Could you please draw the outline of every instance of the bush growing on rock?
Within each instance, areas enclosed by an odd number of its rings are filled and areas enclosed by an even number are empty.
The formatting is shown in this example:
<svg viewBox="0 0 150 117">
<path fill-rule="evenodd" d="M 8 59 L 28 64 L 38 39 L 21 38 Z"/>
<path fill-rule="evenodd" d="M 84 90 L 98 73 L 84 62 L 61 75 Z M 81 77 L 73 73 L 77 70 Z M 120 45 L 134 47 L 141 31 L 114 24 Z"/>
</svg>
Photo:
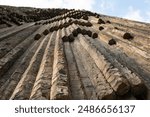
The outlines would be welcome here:
<svg viewBox="0 0 150 117">
<path fill-rule="evenodd" d="M 34 40 L 39 40 L 41 37 L 41 33 L 40 35 L 39 33 L 35 35 Z"/>
<path fill-rule="evenodd" d="M 104 29 L 104 27 L 100 26 L 99 29 L 100 31 Z"/>
<path fill-rule="evenodd" d="M 75 30 L 74 29 L 72 33 L 74 37 L 77 37 L 78 33 L 76 29 Z"/>
<path fill-rule="evenodd" d="M 55 31 L 59 30 L 59 27 L 57 26 L 52 27 L 54 28 L 54 32 Z"/>
<path fill-rule="evenodd" d="M 86 15 L 85 14 L 82 18 L 85 20 L 88 20 L 88 16 Z"/>
<path fill-rule="evenodd" d="M 98 22 L 98 24 L 105 24 L 105 22 L 101 19 L 99 19 Z"/>
<path fill-rule="evenodd" d="M 87 22 L 86 25 L 87 27 L 91 27 L 92 25 L 92 23 L 91 22 Z"/>
<path fill-rule="evenodd" d="M 63 42 L 68 42 L 68 37 L 67 36 L 63 36 L 62 39 Z"/>
<path fill-rule="evenodd" d="M 109 40 L 108 44 L 111 45 L 116 45 L 116 40 L 112 39 L 110 40 Z"/>
<path fill-rule="evenodd" d="M 69 19 L 69 22 L 72 22 L 72 19 Z"/>
<path fill-rule="evenodd" d="M 63 27 L 67 28 L 69 25 L 69 24 L 65 22 L 63 25 Z"/>
<path fill-rule="evenodd" d="M 92 37 L 92 33 L 89 29 L 87 32 L 87 35 L 90 37 Z"/>
<path fill-rule="evenodd" d="M 118 27 L 115 27 L 113 28 L 118 30 Z"/>
<path fill-rule="evenodd" d="M 42 33 L 45 35 L 47 35 L 49 32 L 47 29 Z"/>
<path fill-rule="evenodd" d="M 86 33 L 88 32 L 84 29 L 82 29 L 81 33 L 84 35 L 88 34 Z"/>
<path fill-rule="evenodd" d="M 134 38 L 130 33 L 126 32 L 123 36 L 124 39 L 131 40 Z"/>
<path fill-rule="evenodd" d="M 106 23 L 110 24 L 112 23 L 108 20 L 107 19 Z"/>
<path fill-rule="evenodd" d="M 36 21 L 34 25 L 38 25 L 38 21 L 37 23 Z"/>
<path fill-rule="evenodd" d="M 61 23 L 59 26 L 59 29 L 63 29 L 63 25 Z"/>
<path fill-rule="evenodd" d="M 54 28 L 52 27 L 48 30 L 51 32 L 55 31 L 54 30 Z"/>
<path fill-rule="evenodd" d="M 84 26 L 84 22 L 82 22 L 78 21 L 76 24 Z"/>
<path fill-rule="evenodd" d="M 76 19 L 80 19 L 81 17 L 81 15 L 78 15 L 76 18 Z"/>
<path fill-rule="evenodd" d="M 99 18 L 99 16 L 97 15 L 94 16 L 97 18 Z"/>
<path fill-rule="evenodd" d="M 78 24 L 80 23 L 76 20 L 72 23 L 77 24 Z"/>
<path fill-rule="evenodd" d="M 76 30 L 77 30 L 78 34 L 82 32 L 81 28 L 78 27 Z"/>
<path fill-rule="evenodd" d="M 74 37 L 73 34 L 71 34 L 68 36 L 69 42 L 73 42 L 74 41 Z"/>
<path fill-rule="evenodd" d="M 94 39 L 98 37 L 98 34 L 97 33 L 93 33 L 92 36 L 93 40 Z"/>
</svg>

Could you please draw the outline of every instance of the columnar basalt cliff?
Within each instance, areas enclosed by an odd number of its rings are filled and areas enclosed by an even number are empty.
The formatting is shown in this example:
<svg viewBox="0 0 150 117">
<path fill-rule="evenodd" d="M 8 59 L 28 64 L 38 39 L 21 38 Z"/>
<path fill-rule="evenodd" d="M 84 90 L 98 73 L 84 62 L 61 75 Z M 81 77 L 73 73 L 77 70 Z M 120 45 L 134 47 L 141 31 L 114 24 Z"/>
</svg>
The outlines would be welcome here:
<svg viewBox="0 0 150 117">
<path fill-rule="evenodd" d="M 150 99 L 150 30 L 150 24 L 114 17 L 103 15 L 82 10 L 52 9 L 19 8 L 4 6 L 0 6 L 0 82 L 0 99 L 6 100 L 10 99 L 15 100 L 42 100 L 80 100 L 86 99 L 90 100 L 94 99 L 98 100 L 105 99 L 109 100 L 116 99 L 134 99 L 132 100 L 141 99 Z"/>
</svg>

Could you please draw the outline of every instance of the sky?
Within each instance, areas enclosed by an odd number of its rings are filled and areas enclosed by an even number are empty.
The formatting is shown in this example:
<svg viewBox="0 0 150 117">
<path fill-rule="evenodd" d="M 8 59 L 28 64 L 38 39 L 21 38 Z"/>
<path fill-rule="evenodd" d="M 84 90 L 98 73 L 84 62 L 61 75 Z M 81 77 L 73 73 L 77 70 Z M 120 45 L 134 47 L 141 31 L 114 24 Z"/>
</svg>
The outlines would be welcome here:
<svg viewBox="0 0 150 117">
<path fill-rule="evenodd" d="M 102 14 L 113 16 L 121 17 L 133 20 L 145 22 L 149 22 L 150 24 L 150 0 L 0 0 L 0 5 L 4 5 L 19 6 L 23 6 L 41 8 L 66 8 L 73 9 L 71 8 L 78 9 L 83 9 L 88 10 Z"/>
</svg>

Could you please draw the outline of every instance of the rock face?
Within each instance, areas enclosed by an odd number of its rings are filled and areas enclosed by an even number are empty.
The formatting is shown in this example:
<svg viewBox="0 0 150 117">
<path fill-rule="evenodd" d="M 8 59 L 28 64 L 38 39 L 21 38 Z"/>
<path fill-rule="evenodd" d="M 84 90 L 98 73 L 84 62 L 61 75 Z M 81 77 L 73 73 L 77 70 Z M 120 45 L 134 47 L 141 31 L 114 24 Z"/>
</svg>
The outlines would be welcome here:
<svg viewBox="0 0 150 117">
<path fill-rule="evenodd" d="M 8 12 L 7 17 L 0 19 L 6 22 L 2 22 L 1 21 L 0 28 L 0 99 L 8 100 L 9 99 L 16 100 L 20 99 L 25 100 L 64 100 L 99 99 L 105 99 L 109 100 L 116 99 L 150 99 L 150 35 L 149 37 L 150 29 L 150 24 L 102 15 L 86 11 L 59 9 L 50 9 L 46 10 L 38 9 L 30 9 L 30 14 L 25 16 L 21 21 L 22 25 L 18 26 L 11 20 L 12 16 L 16 16 L 20 18 L 24 14 L 16 15 L 8 15 L 11 7 L 1 6 L 2 11 Z M 43 12 L 42 19 L 35 16 L 40 16 L 35 11 Z M 51 11 L 56 13 L 48 16 Z M 3 26 L 7 22 L 11 27 L 8 25 L 4 27 Z M 12 9 L 21 9 L 23 8 L 18 8 L 12 7 Z M 23 13 L 27 12 L 25 7 L 23 11 Z"/>
</svg>

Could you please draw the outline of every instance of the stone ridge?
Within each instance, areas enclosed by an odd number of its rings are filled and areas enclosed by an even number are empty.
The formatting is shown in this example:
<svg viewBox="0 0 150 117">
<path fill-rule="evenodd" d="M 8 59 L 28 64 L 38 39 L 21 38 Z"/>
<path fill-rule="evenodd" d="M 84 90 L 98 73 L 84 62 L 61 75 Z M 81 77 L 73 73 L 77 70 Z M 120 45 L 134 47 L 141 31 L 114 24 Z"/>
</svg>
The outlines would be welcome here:
<svg viewBox="0 0 150 117">
<path fill-rule="evenodd" d="M 26 8 L 20 12 L 16 10 L 20 8 L 1 6 L 0 10 L 7 12 L 6 17 L 1 12 L 0 33 L 0 99 L 4 100 L 80 100 L 88 99 L 89 100 L 105 100 L 120 99 L 131 100 L 142 99 L 146 100 L 150 98 L 150 39 L 149 35 L 150 31 L 150 24 L 146 23 L 138 22 L 120 18 L 102 15 L 88 11 L 60 9 L 30 9 L 28 12 Z M 10 8 L 15 9 L 16 13 L 11 14 Z M 12 17 L 16 20 L 19 24 L 15 23 Z M 29 15 L 25 14 L 30 11 Z M 54 14 L 50 14 L 53 10 Z"/>
</svg>

